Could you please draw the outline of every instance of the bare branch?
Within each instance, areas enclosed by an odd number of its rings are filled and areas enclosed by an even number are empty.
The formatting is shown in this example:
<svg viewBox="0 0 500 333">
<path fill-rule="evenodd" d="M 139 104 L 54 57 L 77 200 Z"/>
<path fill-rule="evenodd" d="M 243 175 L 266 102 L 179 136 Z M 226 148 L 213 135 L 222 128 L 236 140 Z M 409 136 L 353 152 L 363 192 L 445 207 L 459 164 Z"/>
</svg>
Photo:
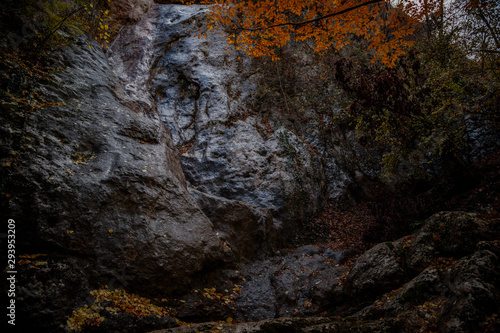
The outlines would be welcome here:
<svg viewBox="0 0 500 333">
<path fill-rule="evenodd" d="M 38 52 L 44 45 L 50 37 L 60 29 L 65 22 L 67 20 L 72 16 L 78 12 L 83 9 L 83 7 L 79 7 L 65 16 L 61 21 L 57 23 L 51 31 L 46 35 L 42 41 L 38 43 L 38 45 L 34 51 L 34 53 Z"/>
</svg>

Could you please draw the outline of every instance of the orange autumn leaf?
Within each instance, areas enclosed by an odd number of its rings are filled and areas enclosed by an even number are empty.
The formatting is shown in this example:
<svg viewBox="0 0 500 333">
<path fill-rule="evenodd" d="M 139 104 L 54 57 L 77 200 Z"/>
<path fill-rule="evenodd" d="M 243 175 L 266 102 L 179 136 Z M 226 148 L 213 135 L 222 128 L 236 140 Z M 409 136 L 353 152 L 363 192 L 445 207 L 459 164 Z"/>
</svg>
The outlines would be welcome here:
<svg viewBox="0 0 500 333">
<path fill-rule="evenodd" d="M 215 23 L 235 32 L 226 35 L 229 43 L 237 45 L 239 49 L 254 57 L 267 56 L 277 59 L 276 49 L 284 46 L 291 40 L 303 41 L 310 40 L 314 41 L 317 52 L 331 48 L 339 49 L 349 44 L 349 40 L 354 34 L 370 41 L 369 46 L 374 52 L 374 57 L 388 65 L 392 65 L 404 48 L 413 44 L 411 37 L 425 16 L 439 11 L 440 0 L 401 0 L 397 2 L 386 0 L 328 0 L 324 1 L 308 0 L 267 0 L 257 1 L 235 0 L 204 1 L 209 7 L 208 16 L 211 28 Z"/>
<path fill-rule="evenodd" d="M 47 256 L 47 254 L 43 254 L 37 253 L 39 254 L 26 254 L 18 256 L 21 258 L 28 259 L 34 259 L 41 256 Z"/>
</svg>

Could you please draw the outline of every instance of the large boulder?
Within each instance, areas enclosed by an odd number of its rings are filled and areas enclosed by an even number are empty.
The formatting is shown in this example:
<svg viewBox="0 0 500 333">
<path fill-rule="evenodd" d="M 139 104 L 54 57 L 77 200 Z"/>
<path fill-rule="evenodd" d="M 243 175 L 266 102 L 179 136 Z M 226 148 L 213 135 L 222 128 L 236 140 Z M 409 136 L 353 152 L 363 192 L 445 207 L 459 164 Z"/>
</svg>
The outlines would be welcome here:
<svg viewBox="0 0 500 333">
<path fill-rule="evenodd" d="M 465 255 L 470 254 L 474 251 L 478 242 L 492 238 L 491 228 L 486 221 L 479 219 L 473 215 L 465 212 L 442 212 L 434 215 L 425 221 L 424 227 L 418 230 L 409 243 L 405 243 L 405 263 L 408 269 L 412 271 L 420 271 L 431 263 L 432 260 L 439 257 L 450 257 L 459 258 Z"/>
<path fill-rule="evenodd" d="M 357 313 L 353 317 L 363 321 L 377 320 L 379 318 L 399 318 L 404 322 L 406 327 L 416 331 L 427 331 L 436 330 L 444 332 L 478 332 L 484 330 L 489 318 L 494 320 L 500 304 L 499 267 L 499 247 L 491 243 L 483 242 L 473 254 L 466 256 L 459 260 L 448 258 L 442 258 L 436 261 L 417 276 L 401 286 L 383 295 L 368 306 Z"/>
<path fill-rule="evenodd" d="M 225 248 L 233 255 L 233 260 L 237 262 L 260 258 L 274 254 L 283 243 L 283 238 L 277 232 L 274 226 L 272 213 L 267 209 L 253 207 L 240 201 L 226 199 L 198 191 L 194 189 L 190 189 L 190 193 L 195 199 L 199 206 L 205 214 L 213 223 L 218 236 L 224 243 Z"/>
<path fill-rule="evenodd" d="M 394 242 L 380 243 L 367 251 L 359 257 L 350 271 L 345 283 L 345 291 L 350 295 L 369 295 L 374 296 L 379 295 L 406 280 L 417 275 L 427 268 L 438 258 L 461 258 L 474 252 L 478 243 L 483 240 L 494 239 L 491 225 L 484 220 L 479 219 L 470 213 L 462 212 L 440 212 L 425 220 L 422 227 L 413 235 L 404 237 Z"/>
<path fill-rule="evenodd" d="M 366 252 L 358 258 L 349 273 L 345 282 L 345 289 L 346 293 L 352 296 L 358 296 L 362 295 L 369 299 L 374 295 L 379 294 L 390 289 L 404 281 L 405 277 L 405 272 L 396 252 L 392 243 L 380 243 Z"/>
<path fill-rule="evenodd" d="M 210 220 L 205 216 L 187 190 L 178 152 L 167 129 L 154 109 L 143 103 L 130 104 L 113 74 L 105 55 L 97 45 L 89 41 L 82 41 L 53 54 L 54 68 L 60 68 L 44 86 L 38 88 L 39 95 L 55 104 L 42 109 L 36 109 L 24 117 L 24 123 L 12 121 L 15 117 L 22 117 L 22 112 L 12 106 L 2 113 L 2 144 L 10 151 L 16 152 L 12 165 L 2 168 L 2 192 L 10 194 L 2 197 L 2 213 L 16 221 L 19 243 L 24 251 L 48 251 L 92 258 L 99 276 L 110 279 L 123 271 L 127 278 L 124 284 L 129 287 L 151 292 L 169 292 L 186 286 L 193 274 L 223 259 L 223 247 Z"/>
</svg>

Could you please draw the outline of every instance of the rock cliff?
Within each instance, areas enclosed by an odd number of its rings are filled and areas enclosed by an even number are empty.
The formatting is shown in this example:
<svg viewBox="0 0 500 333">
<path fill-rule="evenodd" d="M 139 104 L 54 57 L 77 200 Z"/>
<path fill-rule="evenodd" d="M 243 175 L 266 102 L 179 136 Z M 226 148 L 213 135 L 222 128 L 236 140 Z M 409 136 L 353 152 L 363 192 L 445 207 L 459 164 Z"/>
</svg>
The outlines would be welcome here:
<svg viewBox="0 0 500 333">
<path fill-rule="evenodd" d="M 355 156 L 362 162 L 344 163 L 358 147 L 352 133 L 342 133 L 355 147 L 346 153 L 338 145 L 322 142 L 314 123 L 293 127 L 254 109 L 263 73 L 257 62 L 226 45 L 226 40 L 217 33 L 200 38 L 192 35 L 203 26 L 205 7 L 164 4 L 172 1 L 133 0 L 116 3 L 114 22 L 122 27 L 106 53 L 94 42 L 80 36 L 73 44 L 52 52 L 53 72 L 35 91 L 49 102 L 49 106 L 27 111 L 18 103 L 1 101 L 0 126 L 1 158 L 0 181 L 2 219 L 16 220 L 19 267 L 18 314 L 21 328 L 51 332 L 69 330 L 68 318 L 72 316 L 88 331 L 133 332 L 164 328 L 168 332 L 194 332 L 208 330 L 243 332 L 274 332 L 397 331 L 418 328 L 457 332 L 487 328 L 500 301 L 498 281 L 498 248 L 494 225 L 466 213 L 442 213 L 429 218 L 416 234 L 396 241 L 378 244 L 363 254 L 352 251 L 333 251 L 326 246 L 307 245 L 288 251 L 283 249 L 292 238 L 308 232 L 308 224 L 320 212 L 324 199 L 349 197 L 372 186 L 369 182 L 356 189 L 366 178 L 376 177 L 377 171 L 362 152 Z M 105 285 L 154 298 L 166 298 L 168 313 L 145 315 L 137 309 L 150 306 L 149 301 L 126 307 L 110 307 L 112 301 L 99 299 L 96 289 L 110 297 Z M 211 323 L 184 327 L 181 320 L 194 322 L 220 320 L 258 323 L 227 324 Z M 89 318 L 102 320 L 96 328 Z"/>
<path fill-rule="evenodd" d="M 227 46 L 227 40 L 218 33 L 210 33 L 207 38 L 198 38 L 192 35 L 202 26 L 206 9 L 201 6 L 191 6 L 165 5 L 156 7 L 136 25 L 125 27 L 109 51 L 110 63 L 122 81 L 129 98 L 144 101 L 149 105 L 156 105 L 161 118 L 172 132 L 174 142 L 182 153 L 182 166 L 189 184 L 202 192 L 222 198 L 241 201 L 253 206 L 272 210 L 277 228 L 280 223 L 297 223 L 305 214 L 290 206 L 291 196 L 307 201 L 306 208 L 309 214 L 317 214 L 323 194 L 322 189 L 325 184 L 322 161 L 293 133 L 282 127 L 268 131 L 262 117 L 252 114 L 249 106 L 256 92 L 259 73 L 252 59 Z"/>
</svg>

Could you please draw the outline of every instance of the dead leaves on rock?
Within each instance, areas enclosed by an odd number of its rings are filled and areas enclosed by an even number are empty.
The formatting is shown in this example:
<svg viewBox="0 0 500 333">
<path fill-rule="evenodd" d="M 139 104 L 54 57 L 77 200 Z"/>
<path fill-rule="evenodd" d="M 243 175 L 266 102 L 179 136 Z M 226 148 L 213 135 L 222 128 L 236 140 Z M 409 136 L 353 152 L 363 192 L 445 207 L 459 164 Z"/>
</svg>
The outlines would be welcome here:
<svg viewBox="0 0 500 333">
<path fill-rule="evenodd" d="M 35 259 L 43 256 L 47 256 L 47 254 L 24 254 L 26 255 L 21 255 L 18 257 L 22 259 L 18 261 L 18 265 L 21 266 L 31 264 L 30 268 L 35 269 L 41 267 L 39 266 L 44 266 L 48 265 L 48 261 L 40 261 L 38 260 L 34 262 L 29 259 Z"/>
<path fill-rule="evenodd" d="M 160 317 L 170 316 L 171 310 L 161 306 L 152 303 L 150 299 L 145 298 L 135 294 L 130 294 L 123 290 L 111 290 L 106 287 L 91 291 L 91 295 L 95 298 L 94 303 L 90 307 L 86 305 L 80 309 L 74 310 L 72 315 L 67 321 L 67 327 L 72 331 L 79 331 L 85 326 L 99 326 L 106 318 L 100 314 L 106 311 L 114 314 L 127 313 L 134 315 L 139 318 L 152 315 Z"/>
</svg>

